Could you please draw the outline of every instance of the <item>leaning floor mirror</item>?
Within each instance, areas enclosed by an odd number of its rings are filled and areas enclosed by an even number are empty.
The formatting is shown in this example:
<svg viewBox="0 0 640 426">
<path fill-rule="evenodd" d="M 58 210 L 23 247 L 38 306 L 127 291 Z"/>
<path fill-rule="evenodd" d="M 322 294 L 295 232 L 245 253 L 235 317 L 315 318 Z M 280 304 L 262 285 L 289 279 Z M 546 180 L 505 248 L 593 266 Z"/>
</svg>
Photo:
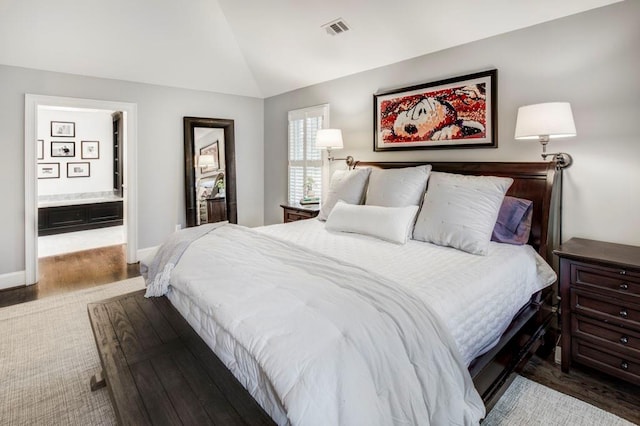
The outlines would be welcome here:
<svg viewBox="0 0 640 426">
<path fill-rule="evenodd" d="M 234 121 L 227 119 L 184 117 L 185 184 L 186 204 L 186 221 L 188 227 L 228 220 L 231 223 L 237 223 L 236 184 L 235 179 Z"/>
</svg>

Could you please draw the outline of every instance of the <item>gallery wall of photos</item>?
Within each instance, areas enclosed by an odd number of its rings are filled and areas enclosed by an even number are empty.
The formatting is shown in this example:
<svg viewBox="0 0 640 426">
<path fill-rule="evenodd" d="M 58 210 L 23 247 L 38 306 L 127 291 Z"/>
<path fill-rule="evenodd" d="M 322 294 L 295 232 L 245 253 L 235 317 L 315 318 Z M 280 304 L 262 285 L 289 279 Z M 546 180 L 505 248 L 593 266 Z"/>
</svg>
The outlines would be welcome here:
<svg viewBox="0 0 640 426">
<path fill-rule="evenodd" d="M 92 160 L 98 160 L 100 156 L 100 140 L 75 140 L 76 132 L 76 122 L 50 121 L 50 139 L 37 139 L 37 179 L 57 179 L 61 177 L 72 178 L 90 178 Z M 61 162 L 65 167 L 61 170 Z M 62 163 L 61 159 L 67 160 Z"/>
</svg>

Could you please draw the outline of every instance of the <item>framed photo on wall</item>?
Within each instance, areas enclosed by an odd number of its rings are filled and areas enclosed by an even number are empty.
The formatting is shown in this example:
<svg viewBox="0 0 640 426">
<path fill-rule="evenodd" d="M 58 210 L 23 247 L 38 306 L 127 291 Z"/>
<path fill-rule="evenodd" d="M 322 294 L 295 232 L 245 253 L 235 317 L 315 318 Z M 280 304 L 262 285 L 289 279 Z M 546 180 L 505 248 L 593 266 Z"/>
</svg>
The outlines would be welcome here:
<svg viewBox="0 0 640 426">
<path fill-rule="evenodd" d="M 75 157 L 75 142 L 69 142 L 51 141 L 51 157 Z"/>
<path fill-rule="evenodd" d="M 51 137 L 75 137 L 75 123 L 73 122 L 51 121 Z"/>
<path fill-rule="evenodd" d="M 37 159 L 39 160 L 43 160 L 44 158 L 44 140 L 40 139 L 38 139 L 37 142 Z"/>
<path fill-rule="evenodd" d="M 81 141 L 81 159 L 100 159 L 99 152 L 99 141 Z"/>
<path fill-rule="evenodd" d="M 203 174 L 219 170 L 220 166 L 219 161 L 218 140 L 200 149 L 199 164 L 205 164 L 199 168 L 202 175 Z"/>
<path fill-rule="evenodd" d="M 68 162 L 67 165 L 67 177 L 69 178 L 86 177 L 90 177 L 90 162 Z"/>
<path fill-rule="evenodd" d="M 37 163 L 37 179 L 54 179 L 60 177 L 60 163 Z"/>
<path fill-rule="evenodd" d="M 419 149 L 490 148 L 497 148 L 497 69 L 486 71 L 394 90 L 374 95 L 374 151 L 414 150 Z"/>
</svg>

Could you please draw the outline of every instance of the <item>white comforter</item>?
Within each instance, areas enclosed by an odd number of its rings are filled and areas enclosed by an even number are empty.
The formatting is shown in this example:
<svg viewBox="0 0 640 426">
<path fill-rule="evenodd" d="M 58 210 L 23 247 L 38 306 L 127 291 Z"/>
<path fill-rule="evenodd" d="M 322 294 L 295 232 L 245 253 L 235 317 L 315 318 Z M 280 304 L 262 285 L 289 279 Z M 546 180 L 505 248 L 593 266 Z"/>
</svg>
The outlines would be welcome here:
<svg viewBox="0 0 640 426">
<path fill-rule="evenodd" d="M 484 407 L 451 337 L 434 312 L 420 298 L 388 279 L 355 266 L 285 242 L 249 229 L 228 225 L 217 229 L 194 243 L 185 252 L 186 258 L 191 250 L 207 252 L 208 268 L 180 268 L 180 262 L 170 285 L 184 294 L 255 359 L 286 410 L 288 419 L 293 425 L 363 425 L 476 424 L 484 415 Z"/>
</svg>

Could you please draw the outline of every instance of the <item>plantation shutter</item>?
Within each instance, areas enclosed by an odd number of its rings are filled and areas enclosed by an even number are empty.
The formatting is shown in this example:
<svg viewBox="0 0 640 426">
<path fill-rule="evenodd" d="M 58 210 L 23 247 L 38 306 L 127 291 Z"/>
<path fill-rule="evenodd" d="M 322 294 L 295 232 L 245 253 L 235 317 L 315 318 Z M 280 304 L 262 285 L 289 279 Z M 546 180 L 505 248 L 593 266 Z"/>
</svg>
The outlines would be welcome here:
<svg viewBox="0 0 640 426">
<path fill-rule="evenodd" d="M 326 128 L 328 124 L 329 105 L 323 105 L 314 107 L 290 111 L 288 117 L 289 124 L 288 129 L 288 142 L 289 146 L 288 155 L 288 204 L 296 204 L 305 196 L 305 184 L 308 179 L 313 182 L 313 191 L 318 197 L 322 192 L 322 153 L 320 149 L 315 148 L 316 133 L 319 129 Z"/>
</svg>

